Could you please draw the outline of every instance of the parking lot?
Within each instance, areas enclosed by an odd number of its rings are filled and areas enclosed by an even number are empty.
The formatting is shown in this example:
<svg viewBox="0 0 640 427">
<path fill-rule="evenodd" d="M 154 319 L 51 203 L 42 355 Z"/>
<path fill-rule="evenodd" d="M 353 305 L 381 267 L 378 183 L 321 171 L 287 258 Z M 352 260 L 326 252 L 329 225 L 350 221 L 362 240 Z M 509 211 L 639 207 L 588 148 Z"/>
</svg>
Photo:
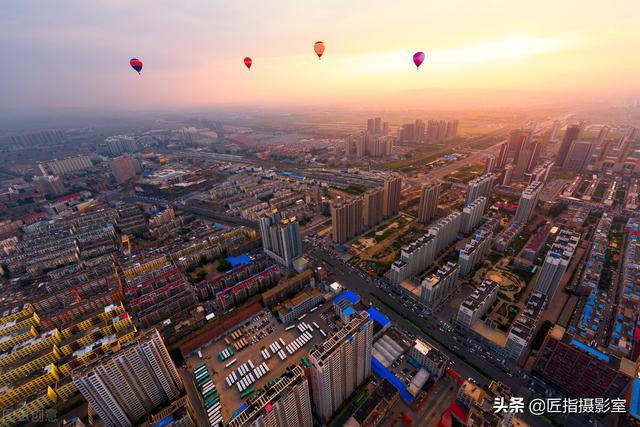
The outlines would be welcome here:
<svg viewBox="0 0 640 427">
<path fill-rule="evenodd" d="M 294 326 L 288 330 L 268 310 L 264 310 L 257 314 L 244 326 L 239 330 L 240 334 L 234 330 L 217 341 L 204 346 L 199 349 L 202 355 L 201 360 L 196 353 L 186 361 L 189 371 L 203 360 L 211 373 L 212 379 L 219 392 L 223 418 L 228 421 L 237 409 L 242 406 L 248 397 L 242 398 L 237 386 L 241 366 L 251 360 L 252 364 L 257 367 L 265 363 L 270 371 L 259 378 L 253 383 L 246 390 L 252 389 L 259 390 L 293 363 L 299 363 L 302 357 L 308 357 L 310 349 L 317 343 L 321 342 L 325 339 L 314 325 L 314 321 L 329 336 L 337 327 L 333 319 L 333 309 L 331 303 L 324 303 L 313 312 L 307 313 L 302 321 L 296 321 L 287 326 Z M 280 338 L 288 345 L 303 334 L 296 326 L 303 323 L 310 326 L 314 331 L 309 331 L 311 339 L 290 355 L 281 344 Z M 235 335 L 239 340 L 243 337 L 249 344 L 221 362 L 218 355 L 238 341 L 232 339 L 230 335 Z M 285 360 L 281 360 L 278 354 L 273 354 L 269 349 L 269 358 L 265 360 L 261 352 L 277 341 L 286 356 Z M 238 380 L 229 388 L 226 379 L 234 371 Z M 201 400 L 198 395 L 194 400 Z M 235 360 L 232 365 L 225 366 Z"/>
</svg>

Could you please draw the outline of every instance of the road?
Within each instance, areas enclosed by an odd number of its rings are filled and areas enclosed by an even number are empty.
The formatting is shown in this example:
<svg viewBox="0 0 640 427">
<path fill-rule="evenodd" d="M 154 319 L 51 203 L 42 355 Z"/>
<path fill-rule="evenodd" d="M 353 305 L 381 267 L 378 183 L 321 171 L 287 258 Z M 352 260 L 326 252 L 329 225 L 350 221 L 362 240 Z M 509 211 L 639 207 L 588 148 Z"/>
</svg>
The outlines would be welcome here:
<svg viewBox="0 0 640 427">
<path fill-rule="evenodd" d="M 437 179 L 442 179 L 446 176 L 454 172 L 460 168 L 470 163 L 473 163 L 484 158 L 489 154 L 494 154 L 499 145 L 503 143 L 503 140 L 485 149 L 474 151 L 466 157 L 448 164 L 428 173 L 424 178 L 425 181 L 429 181 Z M 494 134 L 492 137 L 499 136 Z"/>
<path fill-rule="evenodd" d="M 438 321 L 413 317 L 410 322 L 388 307 L 399 307 L 399 310 L 406 310 L 391 294 L 377 287 L 372 279 L 363 278 L 353 267 L 337 261 L 336 257 L 321 249 L 315 247 L 307 243 L 303 243 L 304 250 L 314 258 L 324 263 L 339 283 L 360 295 L 365 304 L 371 303 L 398 325 L 433 345 L 455 362 L 455 370 L 464 378 L 470 377 L 483 383 L 488 383 L 492 380 L 499 380 L 510 387 L 514 396 L 524 397 L 525 401 L 529 401 L 533 394 L 528 387 L 528 380 L 520 375 L 511 376 L 476 355 L 468 352 L 463 355 L 469 363 L 448 349 L 456 345 L 462 345 L 460 341 L 456 341 L 453 334 L 440 331 Z M 554 414 L 554 420 L 562 425 L 583 426 L 590 426 L 586 421 L 566 417 L 561 414 Z M 548 423 L 541 418 L 525 413 L 523 417 L 528 424 L 534 427 L 549 427 Z M 416 325 L 429 333 L 431 338 L 417 328 Z M 483 372 L 478 371 L 474 366 L 479 367 Z"/>
</svg>

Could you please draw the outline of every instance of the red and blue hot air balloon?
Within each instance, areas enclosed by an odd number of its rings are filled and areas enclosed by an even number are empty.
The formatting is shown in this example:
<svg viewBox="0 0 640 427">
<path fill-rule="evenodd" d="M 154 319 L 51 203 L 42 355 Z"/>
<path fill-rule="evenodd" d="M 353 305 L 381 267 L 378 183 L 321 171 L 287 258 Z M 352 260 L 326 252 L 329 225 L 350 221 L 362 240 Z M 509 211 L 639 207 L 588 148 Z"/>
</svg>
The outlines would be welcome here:
<svg viewBox="0 0 640 427">
<path fill-rule="evenodd" d="M 130 64 L 132 68 L 140 74 L 141 71 L 143 67 L 143 62 L 136 58 L 132 58 L 130 61 Z"/>
</svg>

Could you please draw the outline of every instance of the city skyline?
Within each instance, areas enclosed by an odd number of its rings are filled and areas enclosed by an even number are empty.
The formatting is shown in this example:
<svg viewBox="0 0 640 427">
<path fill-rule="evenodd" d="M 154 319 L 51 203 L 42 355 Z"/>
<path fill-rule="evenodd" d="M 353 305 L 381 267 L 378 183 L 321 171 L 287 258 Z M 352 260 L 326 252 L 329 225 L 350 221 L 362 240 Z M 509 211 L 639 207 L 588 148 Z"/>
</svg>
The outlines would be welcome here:
<svg viewBox="0 0 640 427">
<path fill-rule="evenodd" d="M 0 49 L 6 58 L 0 70 L 0 425 L 60 425 L 65 426 L 360 427 L 427 426 L 576 427 L 640 425 L 640 106 L 639 10 L 632 0 L 618 0 L 604 6 L 594 0 L 522 4 L 495 0 L 436 4 L 418 1 L 235 2 L 228 0 L 138 0 L 62 0 L 56 3 L 25 0 L 5 5 L 0 21 Z"/>
<path fill-rule="evenodd" d="M 24 112 L 58 109 L 113 110 L 138 110 L 165 108 L 200 108 L 212 106 L 269 106 L 320 105 L 353 106 L 366 102 L 370 107 L 413 108 L 446 104 L 450 107 L 488 104 L 497 105 L 521 104 L 526 102 L 565 103 L 632 94 L 640 67 L 640 60 L 628 53 L 640 39 L 632 24 L 637 13 L 631 1 L 619 1 L 617 7 L 604 10 L 595 2 L 540 2 L 523 14 L 519 6 L 495 1 L 478 6 L 470 2 L 463 8 L 441 5 L 435 10 L 420 2 L 406 3 L 402 8 L 383 2 L 355 2 L 346 7 L 336 2 L 324 2 L 322 8 L 286 1 L 275 6 L 241 5 L 229 2 L 190 2 L 179 9 L 161 4 L 108 2 L 96 5 L 67 1 L 67 7 L 22 2 L 8 6 L 1 19 L 3 52 L 14 60 L 2 64 L 4 98 L 0 110 Z M 128 67 L 128 60 L 137 56 L 146 64 L 140 77 Z M 411 55 L 421 49 L 428 57 L 418 72 L 411 62 Z M 322 39 L 328 47 L 320 62 L 312 51 L 312 44 Z M 252 56 L 254 64 L 249 72 L 242 63 L 243 56 Z"/>
</svg>

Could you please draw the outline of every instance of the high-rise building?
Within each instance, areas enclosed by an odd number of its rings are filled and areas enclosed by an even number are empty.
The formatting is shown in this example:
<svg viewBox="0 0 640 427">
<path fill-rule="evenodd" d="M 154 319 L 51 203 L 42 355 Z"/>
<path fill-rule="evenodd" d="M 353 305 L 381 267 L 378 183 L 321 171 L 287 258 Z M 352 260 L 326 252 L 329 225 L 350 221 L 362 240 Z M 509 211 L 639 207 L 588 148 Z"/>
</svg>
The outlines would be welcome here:
<svg viewBox="0 0 640 427">
<path fill-rule="evenodd" d="M 436 272 L 424 278 L 421 283 L 421 294 L 420 299 L 423 304 L 432 309 L 440 305 L 440 303 L 450 296 L 457 287 L 457 279 L 459 272 L 459 267 L 457 263 L 449 262 L 439 268 Z"/>
<path fill-rule="evenodd" d="M 465 234 L 469 233 L 476 227 L 480 224 L 485 211 L 487 202 L 487 198 L 483 196 L 480 196 L 472 202 L 464 206 L 462 213 L 461 223 L 461 227 L 460 231 Z"/>
<path fill-rule="evenodd" d="M 470 328 L 474 323 L 480 319 L 493 304 L 496 300 L 500 287 L 498 283 L 486 278 L 463 302 L 459 308 L 456 320 L 457 324 L 464 328 Z"/>
<path fill-rule="evenodd" d="M 481 196 L 489 198 L 492 190 L 495 176 L 492 174 L 484 174 L 470 181 L 467 186 L 467 197 L 465 203 L 468 204 L 472 203 L 476 199 Z"/>
<path fill-rule="evenodd" d="M 422 272 L 429 266 L 433 264 L 435 255 L 435 245 L 436 241 L 434 236 L 428 234 L 421 237 L 412 243 L 402 248 L 399 262 L 403 263 L 407 266 L 405 270 L 402 265 L 398 265 L 399 268 L 403 269 L 402 274 L 396 278 L 395 284 L 408 277 Z"/>
<path fill-rule="evenodd" d="M 381 123 L 382 123 L 382 119 L 380 117 L 376 117 L 374 120 L 374 132 L 377 134 L 381 134 L 382 130 Z"/>
<path fill-rule="evenodd" d="M 410 277 L 408 264 L 402 260 L 397 260 L 392 263 L 389 273 L 389 278 L 392 283 L 398 284 L 407 278 Z"/>
<path fill-rule="evenodd" d="M 303 369 L 297 365 L 292 365 L 276 378 L 275 382 L 267 385 L 258 397 L 249 401 L 247 407 L 228 423 L 226 427 L 261 427 L 265 426 L 276 427 L 313 427 L 309 384 Z"/>
<path fill-rule="evenodd" d="M 580 240 L 580 234 L 569 230 L 563 229 L 557 235 L 555 241 L 547 253 L 535 286 L 535 291 L 540 292 L 546 296 L 548 302 L 552 299 L 556 291 L 561 280 L 569 265 Z"/>
<path fill-rule="evenodd" d="M 367 120 L 367 132 L 371 133 L 375 133 L 375 119 L 373 118 L 371 118 Z"/>
<path fill-rule="evenodd" d="M 563 164 L 563 169 L 579 172 L 585 170 L 589 163 L 595 146 L 595 143 L 588 141 L 574 141 L 569 150 Z"/>
<path fill-rule="evenodd" d="M 127 156 L 120 156 L 108 160 L 113 175 L 118 183 L 121 184 L 135 177 L 136 176 L 136 172 L 134 163 L 131 157 Z"/>
<path fill-rule="evenodd" d="M 281 264 L 291 267 L 294 261 L 302 255 L 302 247 L 300 233 L 300 227 L 296 217 L 286 218 L 282 218 L 281 214 L 276 209 L 270 214 L 258 219 L 264 252 Z"/>
<path fill-rule="evenodd" d="M 541 144 L 537 141 L 533 139 L 531 133 L 527 131 L 520 131 L 517 134 L 515 148 L 514 159 L 513 163 L 515 167 L 514 172 L 514 178 L 521 179 L 525 173 L 531 172 L 536 166 L 539 159 L 541 148 Z"/>
<path fill-rule="evenodd" d="M 382 157 L 390 155 L 393 147 L 393 138 L 388 136 L 379 135 L 367 133 L 365 135 L 365 153 L 371 157 Z"/>
<path fill-rule="evenodd" d="M 425 140 L 426 128 L 425 123 L 421 120 L 416 120 L 415 123 L 415 141 L 418 142 L 422 142 Z"/>
<path fill-rule="evenodd" d="M 563 166 L 570 148 L 574 141 L 578 139 L 581 132 L 581 125 L 569 125 L 566 130 L 561 144 L 559 149 L 558 154 L 556 161 L 556 165 Z"/>
<path fill-rule="evenodd" d="M 513 178 L 514 170 L 514 166 L 512 165 L 507 165 L 505 168 L 502 180 L 501 185 L 506 186 L 510 186 L 512 182 Z"/>
<path fill-rule="evenodd" d="M 433 120 L 429 120 L 427 124 L 426 138 L 428 142 L 439 142 L 444 139 L 444 137 L 446 134 L 446 123 L 441 121 Z"/>
<path fill-rule="evenodd" d="M 400 175 L 393 175 L 386 178 L 384 182 L 384 202 L 383 211 L 385 218 L 393 217 L 399 213 L 400 200 L 400 196 L 402 183 L 402 179 Z"/>
<path fill-rule="evenodd" d="M 416 134 L 416 127 L 415 123 L 408 123 L 410 124 L 405 124 L 401 126 L 400 133 L 400 140 L 403 142 L 415 142 L 417 141 Z"/>
<path fill-rule="evenodd" d="M 332 229 L 332 237 L 334 242 L 339 243 L 344 243 L 352 239 L 363 231 L 363 199 L 359 197 L 347 201 L 343 200 L 332 203 L 331 207 Z"/>
<path fill-rule="evenodd" d="M 343 327 L 319 345 L 310 353 L 312 394 L 315 411 L 322 423 L 326 423 L 332 415 L 366 379 L 371 373 L 371 353 L 373 337 L 373 326 L 366 311 L 351 314 L 349 321 L 345 323 Z"/>
<path fill-rule="evenodd" d="M 470 242 L 466 244 L 464 248 L 460 249 L 458 262 L 460 267 L 459 272 L 459 277 L 464 277 L 468 275 L 482 260 L 491 247 L 493 234 L 491 230 L 481 229 Z"/>
<path fill-rule="evenodd" d="M 459 122 L 458 120 L 454 120 L 447 123 L 446 128 L 445 138 L 446 140 L 450 140 L 456 138 L 458 130 L 458 126 Z"/>
<path fill-rule="evenodd" d="M 184 389 L 179 374 L 159 333 L 154 329 L 142 334 L 122 347 L 73 372 L 73 381 L 80 392 L 107 426 L 129 426 L 134 425 L 155 409 L 179 397 Z"/>
<path fill-rule="evenodd" d="M 513 162 L 514 166 L 517 163 L 521 149 L 530 138 L 532 134 L 531 130 L 523 129 L 514 130 L 510 133 L 509 144 L 509 151 L 513 157 Z"/>
<path fill-rule="evenodd" d="M 535 168 L 530 174 L 530 178 L 529 185 L 535 181 L 546 183 L 547 180 L 553 166 L 553 161 L 548 160 L 543 163 Z"/>
<path fill-rule="evenodd" d="M 139 149 L 138 143 L 136 141 L 133 137 L 125 135 L 116 135 L 114 136 L 108 136 L 105 140 L 109 154 L 116 156 L 122 155 L 124 153 L 136 153 Z"/>
<path fill-rule="evenodd" d="M 345 156 L 349 159 L 361 159 L 365 154 L 365 134 L 356 134 L 354 135 L 349 135 L 345 140 Z"/>
<path fill-rule="evenodd" d="M 57 176 L 47 175 L 42 176 L 35 176 L 33 182 L 35 187 L 38 192 L 47 195 L 58 195 L 63 194 L 66 190 L 63 183 L 61 178 Z"/>
<path fill-rule="evenodd" d="M 631 380 L 636 377 L 636 363 L 626 358 L 620 358 L 606 352 L 601 348 L 597 348 L 578 336 L 572 334 L 557 324 L 548 332 L 540 349 L 532 371 L 537 375 L 559 388 L 568 394 L 577 398 L 591 398 L 595 396 L 604 399 L 610 399 L 619 398 L 626 389 Z"/>
<path fill-rule="evenodd" d="M 484 174 L 493 172 L 496 162 L 496 158 L 494 155 L 490 154 L 489 156 L 488 154 L 485 160 Z"/>
<path fill-rule="evenodd" d="M 514 322 L 512 327 L 509 332 L 504 348 L 509 358 L 517 362 L 521 362 L 525 359 L 529 348 L 537 331 L 538 324 L 544 310 L 546 299 L 545 295 L 538 292 L 532 292 L 527 299 L 526 305 Z"/>
<path fill-rule="evenodd" d="M 542 143 L 539 141 L 535 141 L 531 149 L 531 153 L 529 158 L 529 162 L 527 166 L 527 172 L 531 172 L 532 171 L 537 167 L 540 156 L 540 155 L 542 148 Z"/>
<path fill-rule="evenodd" d="M 60 130 L 44 130 L 46 131 L 35 132 L 11 136 L 10 139 L 12 149 L 20 149 L 29 148 L 41 145 L 50 147 L 53 145 L 57 145 L 63 143 L 66 137 L 65 132 Z"/>
<path fill-rule="evenodd" d="M 439 195 L 440 185 L 439 183 L 435 183 L 431 184 L 427 184 L 422 187 L 418 210 L 418 223 L 427 224 L 433 220 L 436 215 Z"/>
<path fill-rule="evenodd" d="M 386 122 L 386 121 L 382 123 L 382 135 L 384 136 L 388 136 L 389 134 L 389 122 Z"/>
<path fill-rule="evenodd" d="M 441 142 L 453 139 L 457 136 L 459 120 L 455 120 L 448 122 L 441 120 L 429 120 L 427 124 L 426 135 L 426 141 L 431 142 Z"/>
<path fill-rule="evenodd" d="M 365 228 L 370 228 L 375 226 L 381 222 L 383 218 L 384 211 L 383 207 L 384 203 L 384 192 L 383 188 L 376 188 L 378 189 L 373 189 L 366 192 L 363 197 L 363 223 Z"/>
<path fill-rule="evenodd" d="M 504 168 L 506 164 L 508 158 L 509 148 L 509 142 L 505 142 L 500 145 L 500 148 L 498 156 L 496 163 L 496 167 L 499 168 Z"/>
<path fill-rule="evenodd" d="M 93 169 L 93 164 L 88 156 L 81 155 L 79 156 L 71 157 L 59 160 L 55 159 L 50 161 L 38 163 L 38 165 L 43 175 L 62 175 L 77 171 Z"/>
<path fill-rule="evenodd" d="M 436 241 L 435 246 L 435 254 L 439 253 L 454 242 L 460 230 L 462 214 L 459 212 L 454 212 L 449 215 L 435 222 L 429 227 L 428 234 L 434 236 Z"/>
<path fill-rule="evenodd" d="M 536 181 L 526 187 L 521 195 L 516 213 L 513 219 L 515 221 L 519 221 L 524 223 L 528 222 L 535 210 L 539 195 L 543 187 L 543 183 Z"/>
</svg>

